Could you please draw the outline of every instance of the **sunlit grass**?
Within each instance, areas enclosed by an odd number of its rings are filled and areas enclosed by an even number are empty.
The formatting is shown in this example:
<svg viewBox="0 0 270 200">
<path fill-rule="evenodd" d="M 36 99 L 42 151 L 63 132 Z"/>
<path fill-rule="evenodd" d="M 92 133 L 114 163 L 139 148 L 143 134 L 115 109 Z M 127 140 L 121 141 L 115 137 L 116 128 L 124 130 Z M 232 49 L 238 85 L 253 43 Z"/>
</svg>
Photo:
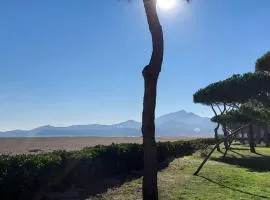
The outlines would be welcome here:
<svg viewBox="0 0 270 200">
<path fill-rule="evenodd" d="M 233 145 L 233 151 L 229 151 L 227 157 L 223 162 L 221 153 L 215 152 L 210 160 L 206 164 L 198 176 L 192 175 L 202 160 L 197 152 L 192 155 L 177 159 L 170 163 L 169 167 L 159 173 L 158 177 L 159 181 L 159 194 L 160 198 L 165 200 L 170 199 L 220 199 L 224 200 L 229 199 L 270 199 L 270 148 L 259 147 L 256 149 L 258 154 L 251 154 L 246 146 Z M 141 183 L 142 179 L 140 178 L 126 183 L 119 188 L 110 189 L 105 193 L 91 199 L 112 199 L 123 200 L 141 199 Z"/>
</svg>

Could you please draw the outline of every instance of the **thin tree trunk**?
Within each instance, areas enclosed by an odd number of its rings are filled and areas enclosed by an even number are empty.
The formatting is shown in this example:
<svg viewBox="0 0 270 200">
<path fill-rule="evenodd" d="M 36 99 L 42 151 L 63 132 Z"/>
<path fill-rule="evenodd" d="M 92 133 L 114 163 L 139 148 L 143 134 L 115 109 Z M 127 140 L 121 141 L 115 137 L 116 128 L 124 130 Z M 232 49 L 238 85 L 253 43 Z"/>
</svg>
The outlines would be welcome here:
<svg viewBox="0 0 270 200">
<path fill-rule="evenodd" d="M 270 145 L 270 134 L 268 133 L 268 129 L 267 124 L 264 128 L 264 135 L 266 147 L 269 147 Z"/>
<path fill-rule="evenodd" d="M 218 130 L 220 126 L 220 123 L 218 123 L 216 128 L 214 129 L 215 135 L 215 140 L 217 144 L 218 141 Z M 218 116 L 216 110 L 215 112 L 214 106 L 215 105 L 211 104 L 212 111 L 213 111 L 216 117 Z M 221 152 L 219 151 L 221 151 L 220 148 L 219 143 L 217 146 L 217 151 Z"/>
<path fill-rule="evenodd" d="M 163 53 L 164 49 L 162 28 L 159 21 L 157 14 L 156 7 L 156 0 L 143 0 L 145 10 L 149 27 L 150 33 L 151 33 L 153 50 L 149 64 L 144 68 L 142 73 L 144 78 L 144 98 L 143 102 L 142 125 L 144 155 L 143 194 L 143 200 L 158 200 L 157 175 L 157 154 L 155 138 L 155 121 L 156 93 L 158 77 L 160 72 L 163 59 Z"/>
<path fill-rule="evenodd" d="M 228 136 L 227 129 L 226 125 L 223 125 L 222 127 L 224 134 L 224 138 L 225 138 L 224 142 L 225 150 L 229 149 L 228 148 L 228 141 L 227 134 Z"/>
<path fill-rule="evenodd" d="M 219 122 L 217 126 L 214 130 L 215 134 L 215 140 L 217 144 L 218 141 L 218 131 L 220 124 Z M 217 146 L 217 151 L 221 152 L 219 151 L 221 151 L 220 148 L 219 143 Z"/>
<path fill-rule="evenodd" d="M 241 130 L 241 143 L 244 144 L 245 144 L 245 139 L 243 130 Z"/>
<path fill-rule="evenodd" d="M 260 127 L 259 126 L 255 126 L 254 141 L 256 144 L 260 144 L 261 136 L 260 131 Z"/>
<path fill-rule="evenodd" d="M 250 123 L 248 132 L 248 136 L 250 148 L 250 151 L 253 153 L 257 152 L 255 150 L 254 136 L 253 133 L 253 127 L 252 123 Z"/>
<path fill-rule="evenodd" d="M 233 142 L 234 138 L 228 138 L 229 144 L 228 143 L 228 147 L 229 148 L 225 149 L 225 151 L 223 155 L 223 160 L 225 158 L 227 153 L 230 148 L 230 147 Z"/>
<path fill-rule="evenodd" d="M 266 143 L 266 147 L 270 147 L 270 133 L 268 131 L 266 136 L 267 138 Z"/>
</svg>

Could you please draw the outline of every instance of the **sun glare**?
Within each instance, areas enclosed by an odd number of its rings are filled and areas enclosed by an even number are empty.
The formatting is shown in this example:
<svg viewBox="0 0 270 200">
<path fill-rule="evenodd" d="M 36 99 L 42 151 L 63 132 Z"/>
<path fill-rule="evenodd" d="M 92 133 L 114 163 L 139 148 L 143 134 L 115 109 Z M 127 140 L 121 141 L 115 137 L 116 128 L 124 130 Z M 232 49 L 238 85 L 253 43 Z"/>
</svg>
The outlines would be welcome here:
<svg viewBox="0 0 270 200">
<path fill-rule="evenodd" d="M 157 0 L 157 6 L 162 9 L 167 10 L 172 9 L 176 4 L 176 0 Z"/>
</svg>

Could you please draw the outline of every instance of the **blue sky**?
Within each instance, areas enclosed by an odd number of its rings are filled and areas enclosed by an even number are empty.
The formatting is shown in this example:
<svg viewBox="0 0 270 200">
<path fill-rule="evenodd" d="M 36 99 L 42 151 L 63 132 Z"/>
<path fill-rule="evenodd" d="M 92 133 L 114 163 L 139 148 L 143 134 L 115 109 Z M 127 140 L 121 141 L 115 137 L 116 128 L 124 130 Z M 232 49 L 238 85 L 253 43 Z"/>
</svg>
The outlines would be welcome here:
<svg viewBox="0 0 270 200">
<path fill-rule="evenodd" d="M 141 0 L 133 0 L 131 4 L 116 0 L 82 0 L 78 1 L 70 0 L 9 0 L 0 2 L 0 130 L 21 129 L 27 129 L 48 124 L 60 126 L 75 124 L 106 123 L 112 123 L 130 119 L 140 120 L 141 116 L 143 91 L 143 80 L 141 76 L 141 70 L 148 62 L 151 51 L 150 37 Z M 165 46 L 164 63 L 158 86 L 157 116 L 170 112 L 184 109 L 205 116 L 211 116 L 211 110 L 205 106 L 195 105 L 192 101 L 192 95 L 198 89 L 212 82 L 223 79 L 233 74 L 253 71 L 256 59 L 270 49 L 270 29 L 269 25 L 270 13 L 270 0 L 256 0 L 194 0 L 189 4 L 180 4 L 174 9 L 169 11 L 159 10 L 160 19 L 164 30 Z"/>
</svg>

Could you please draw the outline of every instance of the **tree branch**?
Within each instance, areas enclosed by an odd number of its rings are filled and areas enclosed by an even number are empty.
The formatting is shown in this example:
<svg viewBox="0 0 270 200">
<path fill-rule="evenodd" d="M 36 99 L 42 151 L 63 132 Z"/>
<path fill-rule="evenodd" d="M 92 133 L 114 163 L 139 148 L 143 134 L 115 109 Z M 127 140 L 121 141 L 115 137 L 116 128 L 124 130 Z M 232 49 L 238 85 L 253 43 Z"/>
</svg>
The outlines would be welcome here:
<svg viewBox="0 0 270 200">
<path fill-rule="evenodd" d="M 217 116 L 217 112 L 215 110 L 213 106 L 213 104 L 211 104 L 211 107 L 215 115 L 216 116 Z"/>
<path fill-rule="evenodd" d="M 222 113 L 222 111 L 219 105 L 217 103 L 216 105 L 218 108 L 220 112 L 221 115 Z"/>
</svg>

